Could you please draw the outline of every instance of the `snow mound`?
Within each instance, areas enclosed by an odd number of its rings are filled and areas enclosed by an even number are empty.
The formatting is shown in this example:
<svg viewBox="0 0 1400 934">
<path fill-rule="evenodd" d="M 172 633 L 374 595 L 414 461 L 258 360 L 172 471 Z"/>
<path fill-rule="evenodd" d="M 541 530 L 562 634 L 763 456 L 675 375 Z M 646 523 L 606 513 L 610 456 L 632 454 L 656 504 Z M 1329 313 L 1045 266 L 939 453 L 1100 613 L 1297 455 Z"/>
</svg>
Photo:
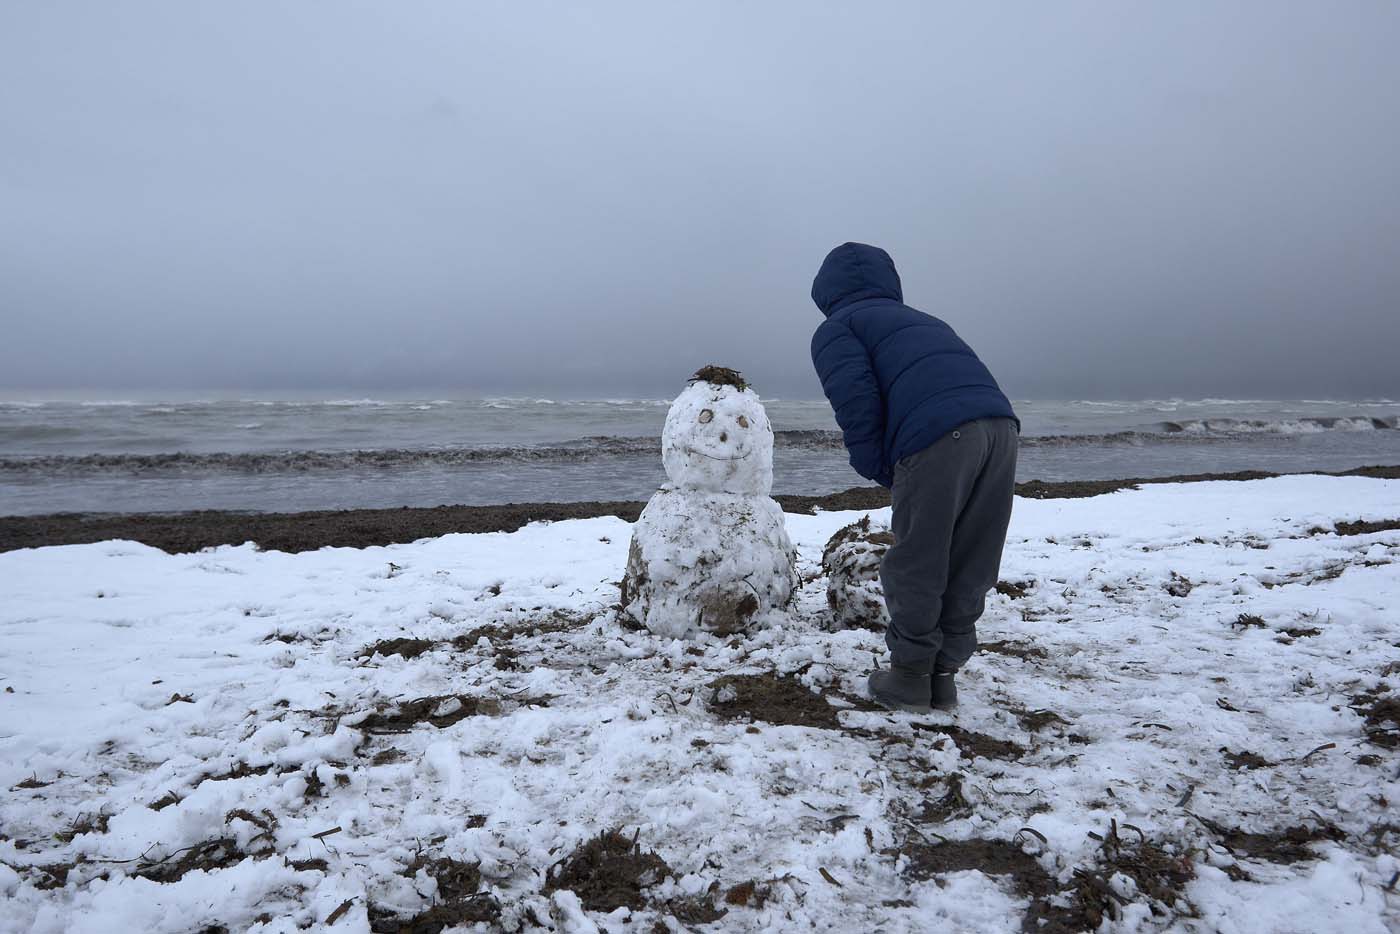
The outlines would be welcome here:
<svg viewBox="0 0 1400 934">
<path fill-rule="evenodd" d="M 885 554 L 893 543 L 893 537 L 887 525 L 872 524 L 871 517 L 867 514 L 859 521 L 843 527 L 834 534 L 823 549 L 822 568 L 827 580 L 827 600 L 831 613 L 831 629 L 859 628 L 882 631 L 888 627 L 889 617 L 879 576 L 880 566 Z"/>
</svg>

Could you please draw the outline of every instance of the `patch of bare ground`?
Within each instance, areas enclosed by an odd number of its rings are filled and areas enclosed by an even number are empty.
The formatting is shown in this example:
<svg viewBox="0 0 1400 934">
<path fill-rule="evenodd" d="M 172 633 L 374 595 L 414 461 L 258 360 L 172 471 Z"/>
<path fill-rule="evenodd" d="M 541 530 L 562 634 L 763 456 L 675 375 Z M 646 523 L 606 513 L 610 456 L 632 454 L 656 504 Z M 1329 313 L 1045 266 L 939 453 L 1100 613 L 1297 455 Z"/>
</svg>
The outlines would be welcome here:
<svg viewBox="0 0 1400 934">
<path fill-rule="evenodd" d="M 772 671 L 758 674 L 724 676 L 710 683 L 709 709 L 722 719 L 759 721 L 777 725 L 793 725 L 835 730 L 841 729 L 837 708 L 809 689 L 795 675 L 782 675 Z"/>
<path fill-rule="evenodd" d="M 1226 747 L 1220 747 L 1229 768 L 1238 771 L 1274 767 L 1276 763 L 1256 753 L 1250 751 L 1232 752 Z"/>
<path fill-rule="evenodd" d="M 715 922 L 728 914 L 728 909 L 718 907 L 715 902 L 715 898 L 718 893 L 718 883 L 714 883 L 709 891 L 690 896 L 681 896 L 666 900 L 665 904 L 656 907 L 663 909 L 684 925 L 702 925 Z M 663 930 L 670 931 L 663 923 L 659 922 L 653 930 L 659 932 Z"/>
<path fill-rule="evenodd" d="M 1338 521 L 1332 531 L 1339 536 L 1353 536 L 1395 530 L 1400 530 L 1400 518 L 1394 519 Z"/>
<path fill-rule="evenodd" d="M 1195 868 L 1189 853 L 1175 854 L 1148 840 L 1141 830 L 1129 824 L 1120 825 L 1113 821 L 1100 849 L 1098 865 L 1087 869 L 1075 869 L 1071 913 L 1082 917 L 1084 930 L 1097 929 L 1105 919 L 1117 921 L 1122 917 L 1121 908 L 1141 898 L 1145 899 L 1155 917 L 1179 916 L 1194 917 L 1196 912 L 1183 895 L 1184 886 L 1195 877 Z M 1135 896 L 1126 895 L 1110 881 L 1118 875 L 1132 879 Z M 1136 839 L 1125 842 L 1119 834 L 1120 828 L 1134 833 Z M 1046 926 L 1033 928 L 1040 931 L 1055 930 Z M 1066 931 L 1078 928 L 1062 928 Z"/>
<path fill-rule="evenodd" d="M 443 695 L 414 699 L 380 707 L 356 724 L 356 728 L 370 734 L 406 733 L 425 723 L 440 729 L 449 726 L 469 717 L 481 715 L 495 715 L 501 712 L 500 702 L 494 699 L 462 695 Z"/>
<path fill-rule="evenodd" d="M 610 913 L 620 907 L 639 909 L 645 905 L 643 890 L 656 884 L 672 873 L 670 866 L 656 853 L 643 850 L 637 842 L 637 835 L 630 839 L 621 833 L 620 828 L 606 831 L 582 843 L 569 854 L 546 870 L 544 893 L 567 889 L 577 895 L 585 909 Z"/>
<path fill-rule="evenodd" d="M 1172 596 L 1180 598 L 1187 597 L 1194 588 L 1194 583 L 1184 576 L 1175 571 L 1171 571 L 1169 579 L 1163 586 L 1163 590 Z"/>
<path fill-rule="evenodd" d="M 738 883 L 725 891 L 723 899 L 725 904 L 737 907 L 761 908 L 774 897 L 774 885 L 781 882 L 787 882 L 797 878 L 789 874 L 783 876 L 770 878 L 765 880 L 753 879 Z"/>
<path fill-rule="evenodd" d="M 209 871 L 226 868 L 237 864 L 248 856 L 238 848 L 233 838 L 216 838 L 185 849 L 173 858 L 144 866 L 132 871 L 130 875 L 161 883 L 177 882 L 191 871 Z"/>
<path fill-rule="evenodd" d="M 1037 733 L 1053 725 L 1069 726 L 1070 722 L 1057 713 L 1048 709 L 1027 710 L 1015 708 L 1009 708 L 1010 712 L 1016 716 L 1022 728 L 1029 732 Z"/>
<path fill-rule="evenodd" d="M 1103 841 L 1093 865 L 1075 869 L 1070 887 L 1063 891 L 1035 857 L 1026 853 L 1016 842 L 978 839 L 906 845 L 901 850 L 908 859 L 905 873 L 918 881 L 953 872 L 972 870 L 1007 879 L 1016 893 L 1029 901 L 1020 929 L 1028 934 L 1074 934 L 1098 929 L 1104 921 L 1122 918 L 1122 907 L 1143 900 L 1156 917 L 1193 916 L 1194 910 L 1182 895 L 1183 888 L 1194 876 L 1194 867 L 1188 856 L 1169 854 L 1128 824 L 1122 828 L 1135 831 L 1135 839 L 1124 841 L 1115 822 L 1107 835 L 1094 835 Z M 1131 888 L 1109 882 L 1120 875 L 1132 881 Z"/>
<path fill-rule="evenodd" d="M 78 836 L 91 833 L 104 834 L 108 832 L 109 822 L 112 815 L 100 810 L 95 813 L 86 813 L 78 815 L 69 825 L 66 829 L 55 834 L 55 839 L 61 843 L 68 843 Z"/>
<path fill-rule="evenodd" d="M 11 787 L 10 791 L 21 790 L 32 790 L 47 787 L 55 782 L 40 780 L 36 774 L 19 782 L 15 785 Z"/>
<path fill-rule="evenodd" d="M 1034 585 L 1035 581 L 1023 581 L 1019 582 L 1005 581 L 998 581 L 995 587 L 995 591 L 1011 599 L 1020 599 L 1025 597 Z"/>
<path fill-rule="evenodd" d="M 480 891 L 481 879 L 479 864 L 465 862 L 446 857 L 425 857 L 421 852 L 400 874 L 413 879 L 420 870 L 435 881 L 437 889 L 433 906 L 410 916 L 371 902 L 367 908 L 372 934 L 437 934 L 447 928 L 478 923 L 497 924 L 500 914 L 500 904 L 490 893 Z"/>
<path fill-rule="evenodd" d="M 953 773 L 948 776 L 945 792 L 940 797 L 926 801 L 915 819 L 921 822 L 940 823 L 969 815 L 972 811 L 972 804 L 964 794 L 964 779 L 961 773 Z"/>
<path fill-rule="evenodd" d="M 273 770 L 275 766 L 271 763 L 255 766 L 251 765 L 245 761 L 240 760 L 223 773 L 203 773 L 196 778 L 194 784 L 197 785 L 204 781 L 225 781 L 265 775 Z M 276 768 L 277 774 L 285 774 L 298 770 L 294 765 Z"/>
<path fill-rule="evenodd" d="M 439 904 L 413 915 L 406 916 L 372 903 L 368 907 L 369 928 L 372 934 L 438 934 L 450 928 L 478 923 L 496 924 L 501 910 L 499 904 L 492 896 L 486 895 L 457 904 Z"/>
<path fill-rule="evenodd" d="M 1048 653 L 1046 649 L 1026 643 L 1005 640 L 983 643 L 978 646 L 978 651 L 989 652 L 1024 659 L 1048 659 Z"/>
<path fill-rule="evenodd" d="M 298 633 L 282 633 L 281 631 L 270 633 L 261 640 L 265 643 L 274 641 L 289 645 L 304 642 L 314 641 L 308 636 Z"/>
<path fill-rule="evenodd" d="M 152 859 L 146 854 L 127 860 L 86 860 L 80 856 L 76 860 L 13 866 L 17 871 L 38 873 L 34 887 L 44 890 L 63 888 L 75 870 L 79 871 L 84 884 L 99 879 L 109 879 L 114 867 L 120 867 L 125 875 L 161 884 L 178 882 L 192 871 L 213 871 L 234 866 L 246 859 L 266 859 L 270 854 L 270 839 L 277 820 L 264 810 L 262 817 L 240 809 L 228 813 L 224 822 L 229 823 L 236 819 L 248 820 L 261 831 L 249 840 L 249 846 L 262 842 L 256 853 L 241 848 L 233 837 L 215 837 L 175 851 L 159 859 Z M 105 820 L 100 824 L 105 830 Z"/>
<path fill-rule="evenodd" d="M 507 642 L 518 636 L 527 635 L 540 635 L 567 631 L 578 628 L 592 621 L 594 614 L 569 610 L 560 608 L 538 617 L 527 618 L 507 625 L 491 624 L 476 627 L 461 635 L 454 637 L 449 641 L 453 648 L 460 651 L 471 649 L 484 637 L 495 646 Z"/>
<path fill-rule="evenodd" d="M 437 643 L 432 639 L 410 638 L 401 637 L 388 639 L 372 644 L 361 651 L 357 657 L 364 658 L 371 658 L 376 655 L 387 657 L 393 655 L 398 655 L 406 659 L 416 658 L 433 648 Z"/>
<path fill-rule="evenodd" d="M 1282 630 L 1282 633 L 1292 639 L 1314 637 L 1322 634 L 1321 628 L 1312 627 L 1290 627 Z"/>
<path fill-rule="evenodd" d="M 1289 864 L 1305 860 L 1317 859 L 1318 855 L 1309 845 L 1318 842 L 1345 840 L 1346 834 L 1333 825 L 1324 823 L 1314 827 L 1299 825 L 1274 831 L 1250 832 L 1228 827 L 1209 819 L 1193 814 L 1192 816 L 1217 837 L 1217 842 L 1232 854 L 1279 864 Z"/>
<path fill-rule="evenodd" d="M 979 757 L 1003 760 L 1018 760 L 1025 755 L 1026 750 L 1012 741 L 965 729 L 954 724 L 943 724 L 914 722 L 910 724 L 915 730 L 943 734 L 953 741 L 963 755 L 970 759 Z"/>
<path fill-rule="evenodd" d="M 1349 706 L 1364 718 L 1366 740 L 1374 745 L 1389 749 L 1400 748 L 1400 696 L 1389 693 L 1389 687 L 1383 680 L 1374 689 L 1355 696 Z"/>
<path fill-rule="evenodd" d="M 357 653 L 356 658 L 369 659 L 378 656 L 386 657 L 397 655 L 407 659 L 414 659 L 438 647 L 449 646 L 454 650 L 464 652 L 472 650 L 483 637 L 491 644 L 497 657 L 497 667 L 506 668 L 511 667 L 517 654 L 505 645 L 518 636 L 561 632 L 577 628 L 591 621 L 594 615 L 561 609 L 556 609 L 542 616 L 524 619 L 508 625 L 491 624 L 480 626 L 450 639 L 434 639 L 415 637 L 394 637 L 370 644 Z"/>
</svg>

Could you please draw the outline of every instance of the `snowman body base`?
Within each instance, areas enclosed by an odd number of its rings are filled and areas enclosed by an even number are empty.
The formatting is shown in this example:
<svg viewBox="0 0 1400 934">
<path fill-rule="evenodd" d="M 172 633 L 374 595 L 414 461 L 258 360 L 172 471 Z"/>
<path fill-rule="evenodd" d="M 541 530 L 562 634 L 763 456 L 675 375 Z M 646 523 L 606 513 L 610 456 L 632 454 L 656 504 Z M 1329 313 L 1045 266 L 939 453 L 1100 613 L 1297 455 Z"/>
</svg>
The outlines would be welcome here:
<svg viewBox="0 0 1400 934">
<path fill-rule="evenodd" d="M 788 605 L 795 587 L 794 552 L 786 531 L 781 507 L 769 496 L 664 487 L 651 498 L 635 525 L 621 594 L 625 613 L 657 635 L 682 638 L 705 632 L 724 636 L 749 630 L 764 613 Z"/>
</svg>

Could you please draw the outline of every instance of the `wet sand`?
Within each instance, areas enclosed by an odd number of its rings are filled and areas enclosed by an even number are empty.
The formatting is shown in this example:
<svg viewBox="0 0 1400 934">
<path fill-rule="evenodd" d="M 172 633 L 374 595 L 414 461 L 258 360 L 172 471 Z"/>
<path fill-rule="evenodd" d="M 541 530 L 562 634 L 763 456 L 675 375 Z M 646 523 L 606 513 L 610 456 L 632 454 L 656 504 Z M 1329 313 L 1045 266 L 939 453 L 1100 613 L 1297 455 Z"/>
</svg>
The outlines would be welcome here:
<svg viewBox="0 0 1400 934">
<path fill-rule="evenodd" d="M 640 502 L 529 503 L 486 506 L 442 506 L 430 508 L 364 509 L 291 513 L 257 513 L 206 511 L 160 514 L 60 514 L 0 517 L 0 552 L 31 547 L 89 543 L 118 539 L 137 541 L 173 553 L 191 552 L 217 545 L 255 542 L 263 549 L 297 553 L 327 546 L 360 547 L 400 543 L 457 532 L 471 533 L 513 531 L 533 521 L 554 521 L 610 515 L 634 522 L 645 503 Z M 1149 483 L 1264 479 L 1278 474 L 1250 471 L 1235 473 L 1067 482 L 1030 481 L 1016 486 L 1019 496 L 1041 499 L 1090 497 Z M 775 497 L 788 512 L 870 509 L 889 505 L 889 491 L 878 487 L 862 487 L 822 496 L 779 495 Z M 1400 479 L 1400 465 L 1363 467 L 1328 475 Z"/>
</svg>

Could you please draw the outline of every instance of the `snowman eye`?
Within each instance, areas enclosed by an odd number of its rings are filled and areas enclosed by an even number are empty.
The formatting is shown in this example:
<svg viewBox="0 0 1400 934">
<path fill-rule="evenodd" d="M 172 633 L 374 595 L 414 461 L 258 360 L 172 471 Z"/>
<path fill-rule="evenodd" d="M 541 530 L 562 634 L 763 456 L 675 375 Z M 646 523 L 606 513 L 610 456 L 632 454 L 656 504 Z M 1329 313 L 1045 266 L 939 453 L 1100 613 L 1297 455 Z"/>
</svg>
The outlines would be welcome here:
<svg viewBox="0 0 1400 934">
<path fill-rule="evenodd" d="M 749 427 L 749 423 L 747 419 L 744 415 L 738 416 L 737 421 L 740 427 L 747 428 Z"/>
<path fill-rule="evenodd" d="M 703 409 L 698 416 L 698 421 L 703 424 L 709 423 L 713 418 L 713 412 L 708 409 Z"/>
</svg>

